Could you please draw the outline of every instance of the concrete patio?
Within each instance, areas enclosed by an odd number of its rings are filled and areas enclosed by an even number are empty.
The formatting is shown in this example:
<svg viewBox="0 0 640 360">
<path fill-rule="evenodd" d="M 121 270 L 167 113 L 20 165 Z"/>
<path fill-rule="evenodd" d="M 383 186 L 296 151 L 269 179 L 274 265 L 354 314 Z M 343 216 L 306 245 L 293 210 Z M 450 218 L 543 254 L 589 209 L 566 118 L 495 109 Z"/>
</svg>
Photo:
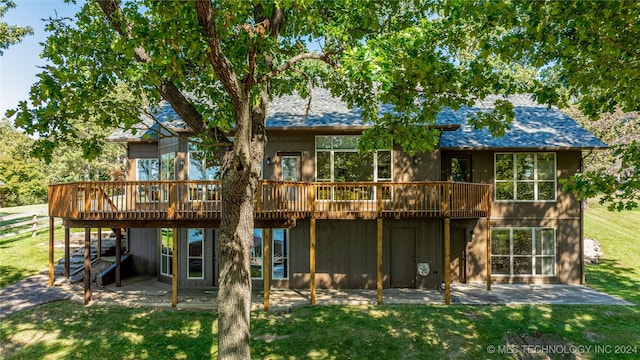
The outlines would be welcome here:
<svg viewBox="0 0 640 360">
<path fill-rule="evenodd" d="M 494 284 L 491 291 L 487 291 L 484 284 L 454 284 L 451 288 L 451 303 L 463 305 L 511 305 L 534 304 L 593 305 L 635 305 L 631 303 L 585 286 L 554 284 L 536 285 Z M 171 307 L 171 286 L 148 277 L 136 277 L 123 280 L 121 287 L 117 288 L 112 284 L 103 289 L 94 289 L 91 304 L 99 305 L 116 304 L 127 306 L 150 306 Z M 354 289 L 342 290 L 316 289 L 317 305 L 375 305 L 377 293 L 375 289 L 370 290 Z M 403 289 L 384 289 L 383 294 L 383 304 L 444 305 L 443 291 L 433 290 Z M 297 308 L 309 306 L 310 293 L 308 289 L 271 289 L 268 310 L 287 312 Z M 217 306 L 217 288 L 193 290 L 181 290 L 178 294 L 178 308 L 202 309 L 216 310 Z M 83 302 L 83 290 L 81 286 L 62 285 L 63 289 L 71 294 L 73 299 Z M 256 290 L 253 294 L 253 310 L 263 309 L 264 293 Z"/>
</svg>

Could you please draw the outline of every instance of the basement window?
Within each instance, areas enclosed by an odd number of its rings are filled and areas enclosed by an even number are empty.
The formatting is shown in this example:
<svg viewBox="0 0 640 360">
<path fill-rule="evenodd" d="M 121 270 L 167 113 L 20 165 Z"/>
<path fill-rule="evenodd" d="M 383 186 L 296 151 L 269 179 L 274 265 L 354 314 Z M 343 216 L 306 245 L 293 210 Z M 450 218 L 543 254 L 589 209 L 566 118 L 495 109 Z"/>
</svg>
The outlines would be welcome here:
<svg viewBox="0 0 640 360">
<path fill-rule="evenodd" d="M 555 276 L 556 271 L 555 267 L 556 259 L 556 232 L 554 228 L 525 228 L 492 228 L 491 233 L 491 271 L 493 275 L 528 276 L 538 275 L 539 276 Z"/>
</svg>

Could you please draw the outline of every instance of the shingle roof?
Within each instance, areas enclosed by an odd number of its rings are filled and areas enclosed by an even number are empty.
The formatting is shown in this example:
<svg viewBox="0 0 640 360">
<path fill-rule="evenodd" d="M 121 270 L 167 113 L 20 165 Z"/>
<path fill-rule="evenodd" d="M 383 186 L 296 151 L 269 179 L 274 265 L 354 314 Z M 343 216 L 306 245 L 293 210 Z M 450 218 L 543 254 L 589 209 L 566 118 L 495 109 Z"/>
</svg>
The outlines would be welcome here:
<svg viewBox="0 0 640 360">
<path fill-rule="evenodd" d="M 467 122 L 467 116 L 472 112 L 490 109 L 496 100 L 504 97 L 491 96 L 480 101 L 473 108 L 464 108 L 457 111 L 445 109 L 439 113 L 436 119 L 436 126 L 446 126 L 461 125 L 456 131 L 443 131 L 441 138 L 441 149 L 513 149 L 517 148 L 540 149 L 586 149 L 605 148 L 607 145 L 594 136 L 568 116 L 556 108 L 538 104 L 527 95 L 516 95 L 507 98 L 514 106 L 515 118 L 504 137 L 496 138 L 492 137 L 487 129 L 474 130 Z M 317 88 L 312 91 L 312 101 L 309 113 L 305 118 L 308 100 L 296 95 L 286 95 L 272 100 L 269 105 L 266 125 L 268 129 L 307 128 L 319 129 L 323 128 L 366 127 L 361 116 L 361 110 L 349 108 L 343 101 L 335 97 L 326 89 Z M 138 131 L 135 135 L 130 131 L 117 131 L 106 139 L 110 141 L 122 142 L 156 138 L 159 126 L 155 124 L 150 116 L 143 114 L 141 118 L 142 124 L 137 127 Z M 161 101 L 155 116 L 160 122 L 178 130 L 187 129 L 185 124 L 166 101 Z M 380 111 L 390 111 L 390 107 L 383 107 Z"/>
<path fill-rule="evenodd" d="M 534 101 L 527 95 L 508 96 L 509 101 L 514 105 L 515 117 L 504 137 L 492 137 L 486 128 L 475 130 L 467 121 L 467 117 L 470 113 L 492 108 L 495 100 L 502 97 L 493 96 L 477 103 L 473 108 L 460 109 L 457 113 L 462 121 L 459 130 L 442 133 L 440 146 L 444 149 L 589 149 L 607 148 L 607 145 L 557 108 L 539 104 Z"/>
<path fill-rule="evenodd" d="M 148 113 L 141 113 L 139 118 L 140 122 L 136 124 L 129 130 L 119 129 L 107 137 L 105 141 L 116 142 L 129 142 L 140 141 L 157 140 L 159 134 L 162 130 L 158 123 L 159 121 L 165 127 L 177 130 L 186 130 L 188 125 L 181 119 L 167 101 L 162 100 L 159 104 L 154 115 L 158 122 L 156 122 Z"/>
<path fill-rule="evenodd" d="M 296 95 L 286 95 L 272 100 L 269 105 L 266 126 L 268 128 L 305 128 L 358 126 L 362 127 L 368 125 L 363 122 L 361 109 L 353 109 L 340 99 L 332 95 L 327 89 L 319 88 L 314 88 L 312 92 L 312 99 L 310 111 L 305 118 L 308 100 Z M 436 125 L 458 125 L 460 121 L 455 113 L 448 108 L 437 115 Z M 391 106 L 381 106 L 380 112 L 391 112 Z"/>
</svg>

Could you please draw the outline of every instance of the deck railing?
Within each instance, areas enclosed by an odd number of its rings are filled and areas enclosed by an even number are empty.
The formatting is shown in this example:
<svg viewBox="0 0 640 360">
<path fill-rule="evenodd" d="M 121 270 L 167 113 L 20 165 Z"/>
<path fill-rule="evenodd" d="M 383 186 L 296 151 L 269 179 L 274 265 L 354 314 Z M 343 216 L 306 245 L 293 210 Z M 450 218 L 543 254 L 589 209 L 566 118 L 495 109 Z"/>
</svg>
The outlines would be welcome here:
<svg viewBox="0 0 640 360">
<path fill-rule="evenodd" d="M 403 183 L 381 182 L 345 183 L 260 181 L 255 202 L 255 218 L 264 220 L 301 219 L 314 217 L 318 219 L 379 218 L 474 218 L 487 216 L 491 197 L 491 186 L 484 184 L 444 182 L 417 182 Z M 220 219 L 222 208 L 220 181 L 132 181 L 128 182 L 81 182 L 49 185 L 49 216 L 80 220 L 175 220 Z"/>
</svg>

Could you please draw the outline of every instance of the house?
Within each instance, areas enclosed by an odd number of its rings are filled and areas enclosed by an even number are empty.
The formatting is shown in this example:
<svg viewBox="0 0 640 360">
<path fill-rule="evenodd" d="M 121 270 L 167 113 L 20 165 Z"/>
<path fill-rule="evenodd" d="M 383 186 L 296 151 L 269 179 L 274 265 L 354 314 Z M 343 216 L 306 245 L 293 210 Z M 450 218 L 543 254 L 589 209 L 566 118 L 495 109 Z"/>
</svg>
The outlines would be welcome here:
<svg viewBox="0 0 640 360">
<path fill-rule="evenodd" d="M 378 289 L 380 303 L 382 288 L 444 289 L 447 300 L 450 282 L 497 283 L 550 283 L 581 284 L 585 279 L 582 259 L 583 211 L 577 197 L 563 191 L 559 181 L 581 171 L 584 152 L 607 146 L 558 109 L 538 105 L 525 95 L 508 98 L 515 105 L 515 120 L 503 138 L 494 138 L 485 130 L 473 130 L 465 116 L 481 108 L 441 111 L 435 125 L 441 132 L 439 147 L 431 152 L 410 156 L 392 144 L 367 155 L 356 152 L 357 138 L 366 127 L 357 109 L 351 109 L 324 89 L 315 89 L 309 116 L 305 116 L 307 100 L 294 95 L 274 99 L 269 108 L 263 178 L 256 197 L 256 215 L 251 267 L 254 288 L 331 288 Z M 174 284 L 174 293 L 180 288 L 217 286 L 218 280 L 216 245 L 220 217 L 219 168 L 215 159 L 209 158 L 195 139 L 188 140 L 189 130 L 166 103 L 162 103 L 156 115 L 163 127 L 143 118 L 148 126 L 135 132 L 116 132 L 107 139 L 127 145 L 126 182 L 107 182 L 60 184 L 50 186 L 50 217 L 63 217 L 65 226 L 126 229 L 125 251 L 132 255 L 136 274 L 156 274 L 159 280 Z M 181 136 L 157 137 L 168 126 Z"/>
</svg>

